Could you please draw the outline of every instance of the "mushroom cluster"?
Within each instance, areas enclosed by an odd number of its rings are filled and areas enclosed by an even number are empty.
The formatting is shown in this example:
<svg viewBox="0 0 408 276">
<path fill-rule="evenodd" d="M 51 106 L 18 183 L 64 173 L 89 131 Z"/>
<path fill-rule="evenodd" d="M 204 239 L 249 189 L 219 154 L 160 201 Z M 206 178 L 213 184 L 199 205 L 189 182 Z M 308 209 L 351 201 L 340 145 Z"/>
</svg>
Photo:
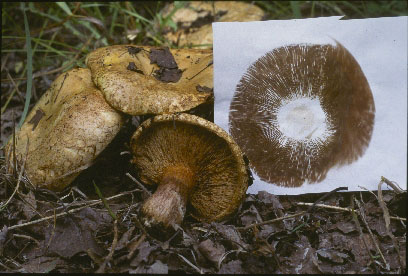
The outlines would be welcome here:
<svg viewBox="0 0 408 276">
<path fill-rule="evenodd" d="M 60 191 L 70 185 L 80 172 L 92 165 L 95 159 L 114 138 L 124 123 L 126 115 L 158 115 L 141 124 L 131 139 L 131 145 L 134 156 L 132 161 L 139 173 L 139 177 L 147 184 L 158 186 L 157 191 L 142 206 L 146 224 L 160 224 L 166 226 L 174 226 L 181 223 L 187 207 L 191 209 L 192 216 L 203 221 L 220 220 L 229 216 L 236 210 L 244 197 L 248 186 L 248 169 L 238 146 L 228 134 L 213 123 L 213 59 L 212 50 L 188 49 L 175 49 L 129 45 L 116 45 L 97 49 L 89 54 L 85 61 L 87 68 L 71 70 L 60 75 L 32 109 L 15 138 L 6 145 L 5 152 L 8 163 L 15 157 L 21 164 L 25 159 L 25 172 L 34 187 Z M 211 21 L 246 21 L 261 20 L 264 12 L 255 5 L 237 2 L 192 2 L 175 12 L 173 20 L 181 27 L 181 33 L 168 33 L 166 38 L 173 41 L 172 34 L 184 45 L 212 43 Z M 204 118 L 186 114 L 177 114 L 181 112 L 196 114 Z M 190 24 L 185 22 L 186 16 L 191 20 Z"/>
<path fill-rule="evenodd" d="M 187 207 L 191 209 L 193 217 L 205 221 L 220 220 L 232 214 L 242 201 L 248 187 L 248 175 L 242 153 L 230 136 L 223 130 L 208 120 L 185 113 L 201 105 L 213 105 L 212 50 L 179 49 L 126 45 L 117 45 L 97 49 L 86 56 L 87 68 L 71 70 L 59 76 L 31 111 L 15 139 L 15 153 L 19 163 L 26 158 L 25 169 L 28 177 L 34 186 L 59 191 L 68 186 L 80 172 L 91 165 L 99 153 L 112 141 L 124 122 L 125 115 L 163 115 L 154 117 L 140 125 L 130 141 L 134 157 L 133 161 L 142 181 L 149 185 L 158 185 L 157 191 L 142 205 L 146 225 L 174 226 L 181 224 Z M 6 148 L 6 156 L 11 157 L 14 144 L 10 141 Z"/>
</svg>

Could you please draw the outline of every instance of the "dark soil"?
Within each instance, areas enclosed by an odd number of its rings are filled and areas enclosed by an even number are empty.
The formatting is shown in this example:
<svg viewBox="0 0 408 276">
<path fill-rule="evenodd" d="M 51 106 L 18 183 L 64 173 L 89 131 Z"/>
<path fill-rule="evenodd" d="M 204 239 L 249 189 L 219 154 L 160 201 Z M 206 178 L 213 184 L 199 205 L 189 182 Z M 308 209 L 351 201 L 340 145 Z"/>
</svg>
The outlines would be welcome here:
<svg viewBox="0 0 408 276">
<path fill-rule="evenodd" d="M 187 214 L 181 228 L 159 234 L 144 228 L 140 222 L 139 208 L 149 195 L 125 173 L 136 176 L 129 163 L 128 138 L 141 120 L 131 117 L 115 140 L 101 155 L 94 166 L 83 172 L 74 182 L 72 186 L 59 194 L 43 190 L 28 190 L 23 177 L 17 192 L 0 214 L 0 272 L 100 272 L 161 273 L 229 273 L 233 274 L 286 273 L 406 273 L 406 220 L 391 218 L 388 230 L 384 217 L 384 210 L 380 207 L 376 192 L 335 192 L 316 203 L 345 208 L 354 208 L 355 212 L 317 207 L 301 206 L 301 202 L 315 203 L 323 194 L 310 194 L 295 196 L 278 196 L 263 192 L 248 195 L 236 215 L 227 221 L 210 223 L 200 223 Z M 407 192 L 383 191 L 383 199 L 392 217 L 406 217 Z M 6 174 L 3 161 L 1 176 L 0 197 L 3 204 L 10 198 L 15 188 L 16 176 Z M 92 183 L 96 183 L 108 205 L 96 202 L 99 198 Z M 292 215 L 296 215 L 288 219 L 256 225 L 263 222 Z M 116 215 L 116 222 L 110 214 L 108 208 Z M 19 226 L 29 221 L 33 224 Z"/>
</svg>

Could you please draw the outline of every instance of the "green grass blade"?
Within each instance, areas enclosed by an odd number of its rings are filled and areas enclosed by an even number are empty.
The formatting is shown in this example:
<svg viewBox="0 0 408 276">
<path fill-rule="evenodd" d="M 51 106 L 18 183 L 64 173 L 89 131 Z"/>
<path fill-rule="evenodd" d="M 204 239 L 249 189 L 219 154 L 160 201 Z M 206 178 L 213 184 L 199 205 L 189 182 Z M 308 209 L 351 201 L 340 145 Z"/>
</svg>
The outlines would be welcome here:
<svg viewBox="0 0 408 276">
<path fill-rule="evenodd" d="M 294 18 L 302 18 L 301 12 L 300 10 L 299 1 L 290 1 L 290 3 L 292 10 Z"/>
<path fill-rule="evenodd" d="M 57 22 L 61 22 L 63 20 L 55 16 L 52 14 L 53 10 L 51 9 L 50 8 L 49 13 L 45 13 L 38 10 L 33 6 L 30 6 L 29 9 L 30 12 L 43 16 L 43 17 L 48 18 L 52 20 Z"/>
<path fill-rule="evenodd" d="M 134 12 L 133 12 L 123 9 L 122 11 L 140 20 L 150 24 L 153 24 L 152 21 L 149 20 L 138 14 Z"/>
<path fill-rule="evenodd" d="M 24 22 L 26 37 L 27 59 L 27 84 L 24 109 L 19 123 L 17 128 L 20 128 L 24 121 L 27 115 L 28 110 L 31 98 L 32 80 L 32 69 L 33 71 L 32 62 L 32 55 L 31 42 L 31 38 L 29 28 L 28 21 L 25 9 L 25 3 L 22 3 L 22 7 L 24 18 Z"/>
<path fill-rule="evenodd" d="M 111 24 L 109 31 L 109 37 L 112 38 L 115 26 L 117 25 L 116 22 L 117 18 L 118 10 L 114 5 L 113 8 L 113 13 L 112 17 Z"/>
<path fill-rule="evenodd" d="M 63 11 L 69 15 L 72 15 L 72 11 L 71 10 L 67 4 L 66 2 L 56 2 L 56 3 Z"/>
<path fill-rule="evenodd" d="M 112 211 L 104 196 L 102 194 L 100 190 L 97 185 L 96 185 L 94 181 L 93 180 L 93 184 L 96 192 L 99 197 L 102 201 L 105 207 L 108 211 L 108 212 L 113 219 L 116 220 L 117 218 L 116 214 Z"/>
</svg>

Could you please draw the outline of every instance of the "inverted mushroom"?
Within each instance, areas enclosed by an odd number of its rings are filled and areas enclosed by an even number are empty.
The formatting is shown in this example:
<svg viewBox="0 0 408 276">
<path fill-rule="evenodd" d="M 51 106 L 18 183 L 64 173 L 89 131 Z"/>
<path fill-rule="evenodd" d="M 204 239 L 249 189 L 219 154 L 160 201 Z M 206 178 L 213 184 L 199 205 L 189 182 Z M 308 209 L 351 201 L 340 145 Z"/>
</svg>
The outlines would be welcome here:
<svg viewBox="0 0 408 276">
<path fill-rule="evenodd" d="M 340 43 L 334 45 L 291 45 L 274 49 L 260 58 L 250 66 L 238 84 L 230 106 L 229 123 L 230 132 L 250 161 L 251 166 L 263 181 L 283 186 L 296 187 L 302 185 L 306 180 L 310 183 L 318 182 L 324 179 L 329 169 L 336 165 L 350 164 L 362 156 L 370 141 L 373 129 L 375 112 L 374 102 L 370 87 L 364 74 L 355 58 Z"/>
<path fill-rule="evenodd" d="M 132 162 L 135 166 L 141 179 L 145 184 L 157 186 L 155 193 L 143 204 L 142 209 L 145 219 L 145 224 L 152 226 L 153 225 L 173 226 L 181 224 L 186 210 L 186 205 L 190 208 L 192 217 L 204 221 L 215 221 L 223 219 L 236 211 L 245 196 L 248 185 L 248 176 L 242 154 L 238 146 L 226 132 L 216 125 L 197 116 L 186 114 L 160 115 L 152 118 L 142 123 L 131 138 L 131 146 L 134 156 Z"/>
<path fill-rule="evenodd" d="M 97 87 L 103 92 L 107 102 L 116 109 L 131 115 L 162 114 L 187 111 L 201 104 L 213 101 L 213 85 L 212 50 L 173 49 L 126 45 L 117 45 L 97 49 L 87 56 L 86 63 L 92 72 L 92 78 Z"/>
<path fill-rule="evenodd" d="M 209 48 L 206 44 L 213 44 L 212 22 L 232 22 L 237 21 L 242 22 L 263 20 L 261 19 L 265 16 L 263 10 L 254 4 L 237 1 L 216 1 L 212 2 L 208 1 L 191 1 L 186 3 L 184 7 L 177 9 L 172 16 L 172 20 L 178 25 L 178 29 L 175 33 L 171 31 L 165 34 L 165 37 L 180 47 L 195 45 L 202 45 L 201 48 Z M 163 16 L 169 16 L 175 8 L 173 3 L 166 5 L 163 11 Z"/>
<path fill-rule="evenodd" d="M 30 112 L 21 128 L 16 134 L 15 150 L 17 159 L 21 162 L 26 158 L 25 169 L 28 177 L 33 185 L 39 188 L 46 188 L 56 191 L 60 191 L 70 184 L 81 171 L 90 166 L 95 158 L 111 141 L 119 131 L 123 121 L 123 116 L 107 104 L 102 94 L 94 85 L 91 79 L 91 73 L 89 69 L 77 68 L 62 74 L 56 79 Z M 6 156 L 10 156 L 10 152 L 13 148 L 12 138 L 6 147 Z M 26 147 L 28 143 L 28 149 L 26 157 Z"/>
</svg>

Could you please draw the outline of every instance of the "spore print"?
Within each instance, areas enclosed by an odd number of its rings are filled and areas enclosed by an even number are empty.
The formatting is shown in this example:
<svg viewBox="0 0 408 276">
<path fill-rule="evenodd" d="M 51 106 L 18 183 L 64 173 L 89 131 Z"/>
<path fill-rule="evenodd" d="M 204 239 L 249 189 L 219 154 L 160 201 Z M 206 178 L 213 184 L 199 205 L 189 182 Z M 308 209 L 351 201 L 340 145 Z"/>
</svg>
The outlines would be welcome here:
<svg viewBox="0 0 408 276">
<path fill-rule="evenodd" d="M 263 181 L 286 187 L 300 187 L 304 182 L 313 183 L 322 181 L 332 167 L 350 164 L 362 156 L 370 141 L 373 130 L 375 111 L 374 101 L 369 84 L 357 61 L 339 42 L 334 45 L 318 45 L 304 44 L 290 45 L 274 49 L 260 58 L 249 67 L 239 82 L 230 106 L 229 121 L 229 131 L 250 161 L 250 166 Z"/>
</svg>

